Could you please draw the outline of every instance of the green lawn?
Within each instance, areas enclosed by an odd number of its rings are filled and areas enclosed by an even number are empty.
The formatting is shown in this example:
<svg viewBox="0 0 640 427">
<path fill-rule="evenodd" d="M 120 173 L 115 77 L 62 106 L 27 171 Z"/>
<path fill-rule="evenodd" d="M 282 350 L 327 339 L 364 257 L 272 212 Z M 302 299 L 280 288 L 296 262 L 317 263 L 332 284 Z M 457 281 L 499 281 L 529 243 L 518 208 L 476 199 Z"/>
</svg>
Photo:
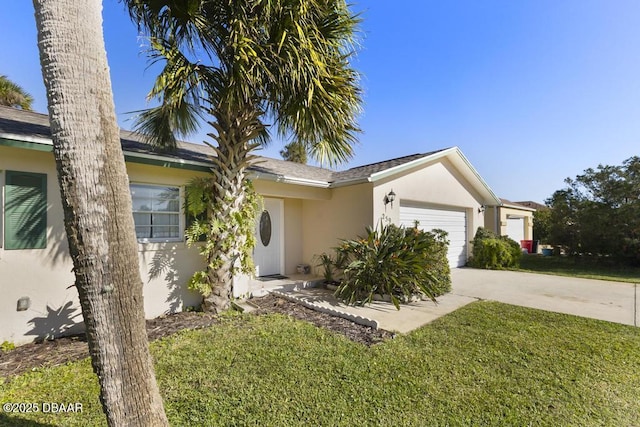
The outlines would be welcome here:
<svg viewBox="0 0 640 427">
<path fill-rule="evenodd" d="M 524 255 L 521 260 L 519 270 L 523 271 L 548 274 L 587 278 L 592 279 L 607 280 L 636 283 L 640 283 L 640 267 L 623 267 L 608 266 L 596 263 L 588 259 L 574 258 L 563 256 L 553 256 L 547 257 L 539 255 Z"/>
<path fill-rule="evenodd" d="M 369 348 L 309 324 L 278 315 L 259 316 L 245 315 L 228 316 L 221 324 L 207 329 L 180 333 L 152 344 L 157 374 L 171 424 L 176 426 L 217 425 L 390 425 L 572 425 L 598 425 L 627 426 L 637 424 L 640 411 L 640 329 L 621 325 L 490 302 L 476 302 L 409 334 Z M 88 360 L 61 367 L 37 370 L 0 384 L 0 402 L 83 402 L 83 414 L 48 415 L 36 414 L 29 417 L 43 424 L 23 422 L 15 415 L 0 414 L 0 425 L 100 425 L 103 421 L 97 397 L 98 388 Z"/>
</svg>

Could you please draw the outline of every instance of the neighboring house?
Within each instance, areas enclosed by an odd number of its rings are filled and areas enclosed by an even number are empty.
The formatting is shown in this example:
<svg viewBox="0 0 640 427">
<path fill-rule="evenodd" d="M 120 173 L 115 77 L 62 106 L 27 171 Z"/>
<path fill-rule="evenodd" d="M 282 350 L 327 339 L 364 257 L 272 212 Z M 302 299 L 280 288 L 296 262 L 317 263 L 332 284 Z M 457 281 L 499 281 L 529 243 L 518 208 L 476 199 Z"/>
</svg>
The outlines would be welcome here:
<svg viewBox="0 0 640 427">
<path fill-rule="evenodd" d="M 500 199 L 501 202 L 499 206 L 494 206 L 486 207 L 485 214 L 485 227 L 493 231 L 498 235 L 507 236 L 519 243 L 524 240 L 533 240 L 533 214 L 536 209 L 522 204 L 504 199 Z"/>
<path fill-rule="evenodd" d="M 548 206 L 545 205 L 534 201 L 518 201 L 513 203 L 524 206 L 526 207 L 535 209 L 537 211 L 542 209 L 548 209 Z"/>
<path fill-rule="evenodd" d="M 464 265 L 470 252 L 469 244 L 478 226 L 486 224 L 482 207 L 498 205 L 500 201 L 457 147 L 413 155 L 337 172 L 321 168 L 263 157 L 250 169 L 255 188 L 264 198 L 264 211 L 257 229 L 265 229 L 271 238 L 259 239 L 253 256 L 258 275 L 295 274 L 298 263 L 312 264 L 315 255 L 332 251 L 342 238 L 353 238 L 364 233 L 366 226 L 375 226 L 384 216 L 397 224 L 413 225 L 416 220 L 423 229 L 439 228 L 448 231 L 451 243 L 448 256 L 451 267 Z M 0 200 L 0 318 L 0 339 L 20 343 L 44 336 L 78 331 L 81 318 L 63 223 L 63 216 L 47 115 L 0 107 L 0 188 L 4 197 Z M 146 318 L 151 318 L 198 304 L 200 296 L 186 289 L 186 283 L 194 271 L 204 266 L 196 248 L 187 248 L 184 242 L 185 216 L 183 209 L 184 187 L 194 176 L 205 176 L 211 166 L 208 156 L 212 153 L 208 146 L 180 142 L 177 154 L 152 153 L 136 134 L 122 130 L 121 136 L 130 182 L 144 289 Z M 241 276 L 234 281 L 234 296 L 243 297 L 268 283 Z"/>
</svg>

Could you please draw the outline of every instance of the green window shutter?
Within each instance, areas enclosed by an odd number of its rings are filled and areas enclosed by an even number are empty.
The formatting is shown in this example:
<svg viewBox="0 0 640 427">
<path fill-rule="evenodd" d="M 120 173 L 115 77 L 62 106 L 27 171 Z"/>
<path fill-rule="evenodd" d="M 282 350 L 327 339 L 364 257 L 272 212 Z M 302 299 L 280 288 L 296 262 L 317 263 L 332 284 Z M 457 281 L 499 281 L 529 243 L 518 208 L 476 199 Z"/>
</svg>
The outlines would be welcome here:
<svg viewBox="0 0 640 427">
<path fill-rule="evenodd" d="M 6 171 L 5 180 L 5 213 L 4 217 L 5 231 L 5 250 L 24 249 L 39 249 L 46 248 L 47 214 L 47 175 L 32 173 L 12 171 Z"/>
</svg>

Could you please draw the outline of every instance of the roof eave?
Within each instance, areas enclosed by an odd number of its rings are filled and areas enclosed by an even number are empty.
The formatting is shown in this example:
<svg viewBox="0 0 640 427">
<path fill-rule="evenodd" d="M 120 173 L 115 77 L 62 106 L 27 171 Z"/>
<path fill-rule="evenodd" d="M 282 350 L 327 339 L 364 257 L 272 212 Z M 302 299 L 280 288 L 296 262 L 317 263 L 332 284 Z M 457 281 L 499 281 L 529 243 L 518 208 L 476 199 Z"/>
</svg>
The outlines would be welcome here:
<svg viewBox="0 0 640 427">
<path fill-rule="evenodd" d="M 181 168 L 189 166 L 193 166 L 202 170 L 211 168 L 212 164 L 209 163 L 170 157 L 154 154 L 136 152 L 122 149 L 124 156 L 135 161 L 135 159 L 139 159 L 147 161 L 152 161 L 156 164 L 175 165 Z M 0 140 L 5 140 L 14 141 L 18 143 L 30 144 L 43 145 L 48 147 L 47 152 L 53 147 L 52 139 L 44 137 L 21 135 L 6 133 L 0 133 Z M 24 148 L 30 149 L 26 145 Z M 35 146 L 33 149 L 37 149 Z"/>
<path fill-rule="evenodd" d="M 23 135 L 8 133 L 0 133 L 0 139 L 12 140 L 13 141 L 38 144 L 53 146 L 52 140 L 49 138 L 37 136 Z"/>
<path fill-rule="evenodd" d="M 537 210 L 538 209 L 528 207 L 523 205 L 518 205 L 506 203 L 501 203 L 500 207 L 504 207 L 507 208 L 520 210 L 527 211 L 536 212 Z"/>
<path fill-rule="evenodd" d="M 343 180 L 335 181 L 330 183 L 330 187 L 332 188 L 336 188 L 365 183 L 372 182 L 371 177 L 360 177 L 358 178 L 354 178 Z"/>
<path fill-rule="evenodd" d="M 329 188 L 331 183 L 324 181 L 307 179 L 295 177 L 288 176 L 280 174 L 265 172 L 248 171 L 247 177 L 252 180 L 262 180 L 275 182 L 295 185 L 299 185 L 311 187 L 322 188 Z"/>
<path fill-rule="evenodd" d="M 463 162 L 466 166 L 466 174 L 464 169 L 461 170 L 462 173 L 473 185 L 475 180 L 475 184 L 474 186 L 483 198 L 483 205 L 490 206 L 500 206 L 502 203 L 500 199 L 493 191 L 480 175 L 470 162 L 457 146 L 450 149 L 452 154 L 457 155 L 457 158 Z M 455 159 L 456 157 L 451 157 Z"/>
<path fill-rule="evenodd" d="M 411 169 L 434 161 L 446 157 L 451 158 L 454 163 L 462 163 L 466 168 L 460 168 L 463 175 L 476 189 L 483 199 L 483 204 L 490 206 L 501 206 L 501 200 L 488 185 L 457 146 L 454 146 L 406 163 L 372 174 L 368 178 L 370 182 L 375 182 Z M 459 161 L 455 161 L 456 157 Z"/>
</svg>

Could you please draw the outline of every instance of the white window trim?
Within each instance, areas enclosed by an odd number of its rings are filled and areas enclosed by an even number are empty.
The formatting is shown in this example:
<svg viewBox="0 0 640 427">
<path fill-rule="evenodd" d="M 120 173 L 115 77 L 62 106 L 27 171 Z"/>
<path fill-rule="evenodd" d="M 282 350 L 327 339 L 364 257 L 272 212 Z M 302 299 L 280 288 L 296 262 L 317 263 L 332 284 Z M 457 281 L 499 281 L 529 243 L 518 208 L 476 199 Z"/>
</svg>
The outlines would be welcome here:
<svg viewBox="0 0 640 427">
<path fill-rule="evenodd" d="M 140 244 L 155 243 L 170 243 L 183 242 L 185 239 L 185 226 L 184 203 L 184 186 L 169 184 L 151 183 L 134 181 L 130 181 L 129 186 L 134 185 L 139 185 L 151 187 L 169 187 L 178 188 L 179 192 L 179 214 L 178 223 L 179 233 L 178 237 L 172 238 L 137 238 L 137 242 Z M 135 220 L 134 222 L 134 229 L 135 227 Z"/>
</svg>

